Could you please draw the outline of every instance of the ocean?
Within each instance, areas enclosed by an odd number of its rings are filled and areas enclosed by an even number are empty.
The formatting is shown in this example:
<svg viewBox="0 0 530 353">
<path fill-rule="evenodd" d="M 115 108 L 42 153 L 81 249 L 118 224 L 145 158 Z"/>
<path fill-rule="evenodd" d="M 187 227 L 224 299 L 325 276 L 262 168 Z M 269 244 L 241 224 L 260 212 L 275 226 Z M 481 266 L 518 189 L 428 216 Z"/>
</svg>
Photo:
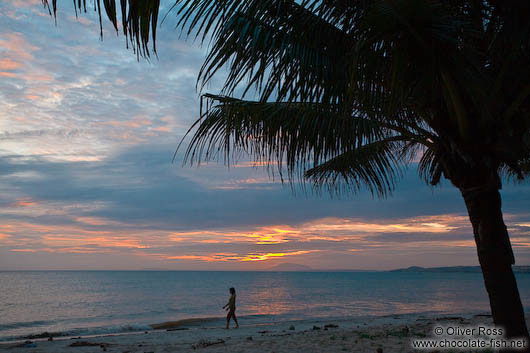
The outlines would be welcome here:
<svg viewBox="0 0 530 353">
<path fill-rule="evenodd" d="M 489 314 L 489 304 L 480 273 L 340 272 L 240 272 L 174 271 L 24 271 L 20 272 L 0 272 L 0 341 L 21 340 L 31 335 L 47 332 L 63 336 L 77 336 L 150 330 L 152 324 L 194 318 L 219 318 L 215 320 L 197 320 L 196 325 L 222 326 L 225 313 L 222 307 L 228 300 L 230 287 L 235 287 L 237 292 L 237 313 L 240 325 L 258 325 L 299 320 L 366 317 L 401 315 L 431 315 Z M 530 311 L 530 274 L 520 272 L 517 276 L 519 288 L 526 311 Z"/>
</svg>

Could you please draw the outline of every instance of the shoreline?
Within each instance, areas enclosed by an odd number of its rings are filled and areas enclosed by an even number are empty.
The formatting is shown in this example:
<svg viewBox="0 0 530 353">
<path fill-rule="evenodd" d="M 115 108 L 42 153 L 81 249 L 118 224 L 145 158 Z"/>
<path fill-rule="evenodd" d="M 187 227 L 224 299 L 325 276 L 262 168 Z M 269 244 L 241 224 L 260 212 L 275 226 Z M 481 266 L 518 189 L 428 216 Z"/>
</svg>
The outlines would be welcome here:
<svg viewBox="0 0 530 353">
<path fill-rule="evenodd" d="M 78 338 L 85 338 L 106 336 L 123 335 L 170 330 L 208 330 L 225 327 L 225 316 L 200 316 L 198 317 L 187 317 L 174 320 L 161 321 L 154 323 L 124 323 L 117 325 L 112 325 L 88 327 L 78 327 L 61 330 L 48 330 L 44 328 L 40 330 L 28 328 L 28 333 L 15 336 L 0 337 L 0 345 L 10 343 L 23 342 L 27 340 L 40 341 L 47 340 L 51 337 L 55 340 Z M 246 323 L 245 327 L 259 327 L 301 325 L 311 325 L 323 322 L 338 322 L 361 323 L 365 322 L 378 323 L 394 322 L 398 320 L 406 322 L 428 318 L 459 316 L 469 317 L 486 315 L 491 316 L 481 311 L 462 313 L 457 314 L 453 313 L 430 311 L 432 312 L 400 313 L 373 315 L 341 316 L 331 316 L 323 317 L 317 316 L 306 318 L 290 318 L 273 315 L 267 315 L 258 318 L 254 315 L 238 315 L 239 320 Z"/>
<path fill-rule="evenodd" d="M 335 320 L 322 318 L 278 322 L 255 325 L 245 325 L 244 321 L 240 321 L 240 328 L 227 330 L 221 327 L 191 327 L 182 325 L 156 330 L 75 337 L 58 337 L 50 341 L 45 338 L 13 342 L 0 342 L 0 351 L 12 352 L 18 348 L 28 352 L 50 353 L 55 352 L 91 352 L 98 351 L 139 353 L 150 352 L 194 352 L 198 350 L 204 350 L 208 352 L 274 352 L 278 353 L 297 352 L 303 353 L 333 351 L 376 352 L 379 347 L 385 352 L 408 352 L 413 351 L 410 345 L 410 339 L 432 337 L 433 325 L 450 325 L 471 326 L 480 324 L 492 326 L 491 316 L 485 314 L 465 315 L 434 315 L 430 316 L 405 314 Z"/>
</svg>

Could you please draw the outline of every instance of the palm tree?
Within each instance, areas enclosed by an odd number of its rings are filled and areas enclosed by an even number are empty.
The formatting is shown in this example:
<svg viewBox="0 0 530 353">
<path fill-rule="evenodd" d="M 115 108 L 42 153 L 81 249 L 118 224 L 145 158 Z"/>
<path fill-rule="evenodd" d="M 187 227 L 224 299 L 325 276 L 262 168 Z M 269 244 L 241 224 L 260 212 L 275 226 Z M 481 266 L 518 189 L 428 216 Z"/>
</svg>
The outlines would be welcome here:
<svg viewBox="0 0 530 353">
<path fill-rule="evenodd" d="M 199 74 L 198 83 L 200 92 L 221 67 L 228 66 L 229 74 L 220 94 L 202 94 L 200 119 L 188 131 L 192 134 L 185 160 L 191 164 L 219 156 L 230 160 L 243 152 L 281 172 L 285 168 L 289 180 L 303 180 L 335 192 L 367 188 L 376 196 L 386 196 L 391 193 L 404 167 L 419 157 L 418 172 L 428 184 L 437 185 L 443 177 L 460 190 L 468 211 L 495 325 L 504 326 L 507 337 L 529 337 L 513 269 L 514 257 L 501 209 L 500 189 L 503 180 L 510 178 L 522 180 L 530 174 L 530 10 L 530 2 L 525 0 L 298 0 L 178 0 L 174 7 L 181 31 L 203 41 L 211 40 L 211 47 Z M 123 31 L 139 55 L 149 56 L 148 41 L 155 41 L 159 1 L 121 1 Z M 115 0 L 103 0 L 106 12 L 117 29 Z M 73 1 L 80 10 L 81 0 Z"/>
</svg>

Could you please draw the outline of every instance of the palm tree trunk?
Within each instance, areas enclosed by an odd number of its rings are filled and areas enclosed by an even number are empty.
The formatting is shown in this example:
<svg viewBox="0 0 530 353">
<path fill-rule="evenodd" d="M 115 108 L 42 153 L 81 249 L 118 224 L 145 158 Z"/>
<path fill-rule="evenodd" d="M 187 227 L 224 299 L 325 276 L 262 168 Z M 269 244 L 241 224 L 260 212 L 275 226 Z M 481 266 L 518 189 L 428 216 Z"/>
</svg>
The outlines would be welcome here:
<svg viewBox="0 0 530 353">
<path fill-rule="evenodd" d="M 486 186 L 470 187 L 459 187 L 464 198 L 473 229 L 479 260 L 483 275 L 485 286 L 489 296 L 490 303 L 493 320 L 496 326 L 504 328 L 505 338 L 527 338 L 526 348 L 530 344 L 528 331 L 525 320 L 524 312 L 515 278 L 511 267 L 515 262 L 506 226 L 503 220 L 501 205 L 501 197 L 499 192 L 500 184 L 492 183 Z M 503 352 L 530 352 L 530 349 L 522 350 L 503 350 Z"/>
</svg>

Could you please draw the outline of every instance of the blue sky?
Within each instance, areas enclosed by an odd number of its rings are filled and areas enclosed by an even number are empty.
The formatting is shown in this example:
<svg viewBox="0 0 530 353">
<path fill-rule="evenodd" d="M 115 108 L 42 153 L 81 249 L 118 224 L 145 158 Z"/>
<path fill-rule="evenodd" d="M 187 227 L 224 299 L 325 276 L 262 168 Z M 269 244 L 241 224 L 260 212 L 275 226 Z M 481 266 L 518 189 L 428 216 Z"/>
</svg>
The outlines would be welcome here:
<svg viewBox="0 0 530 353">
<path fill-rule="evenodd" d="M 125 50 L 124 36 L 118 36 L 106 22 L 104 42 L 100 40 L 96 14 L 91 11 L 77 20 L 70 1 L 60 1 L 57 26 L 38 0 L 0 1 L 0 102 L 2 106 L 0 124 L 0 269 L 262 269 L 284 262 L 305 264 L 318 269 L 385 269 L 415 265 L 428 266 L 477 265 L 476 253 L 465 207 L 458 192 L 447 183 L 433 189 L 420 181 L 412 164 L 392 198 L 376 201 L 367 193 L 334 197 L 293 191 L 247 161 L 241 160 L 228 169 L 221 164 L 212 163 L 199 167 L 182 167 L 181 153 L 172 164 L 172 157 L 178 143 L 199 112 L 199 97 L 195 87 L 196 77 L 208 48 L 180 38 L 172 14 L 159 29 L 157 42 L 159 58 L 138 61 L 131 50 Z M 518 185 L 509 184 L 503 189 L 504 209 L 518 264 L 530 264 L 530 189 L 527 183 Z M 218 93 L 223 78 L 221 73 L 205 90 Z"/>
</svg>

